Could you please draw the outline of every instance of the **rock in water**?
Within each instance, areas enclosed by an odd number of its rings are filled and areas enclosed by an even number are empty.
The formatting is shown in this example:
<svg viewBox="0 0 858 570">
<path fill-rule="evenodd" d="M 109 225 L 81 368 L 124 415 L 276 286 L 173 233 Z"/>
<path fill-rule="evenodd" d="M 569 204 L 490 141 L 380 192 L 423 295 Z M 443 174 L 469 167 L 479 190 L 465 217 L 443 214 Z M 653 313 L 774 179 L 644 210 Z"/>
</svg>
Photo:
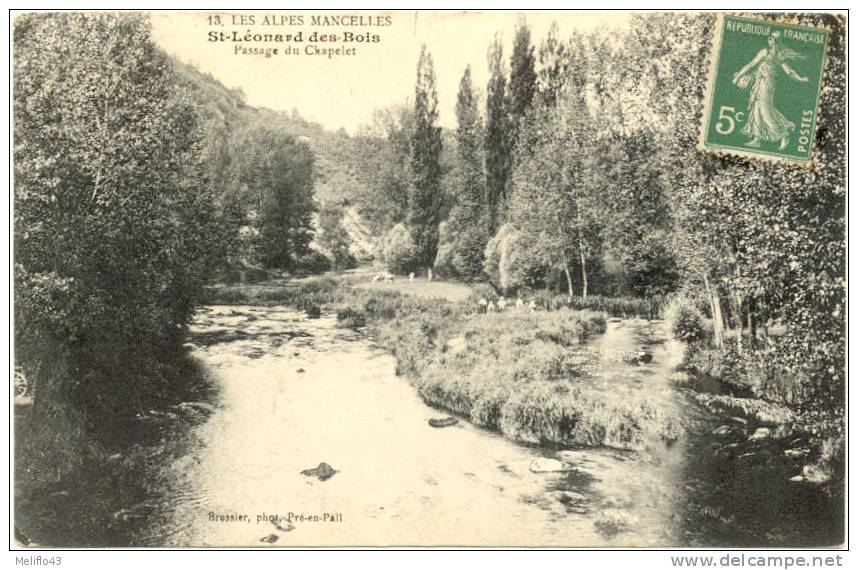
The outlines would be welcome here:
<svg viewBox="0 0 858 570">
<path fill-rule="evenodd" d="M 317 467 L 312 469 L 308 469 L 301 472 L 302 475 L 310 477 L 317 477 L 319 480 L 324 481 L 330 478 L 338 472 L 328 464 L 323 462 Z"/>
<path fill-rule="evenodd" d="M 270 534 L 260 539 L 260 542 L 267 543 L 271 544 L 272 543 L 276 542 L 279 538 L 279 536 L 275 534 Z"/>
<path fill-rule="evenodd" d="M 637 357 L 638 362 L 641 363 L 646 364 L 650 363 L 653 359 L 653 355 L 647 351 L 642 349 L 638 352 Z"/>
<path fill-rule="evenodd" d="M 768 438 L 770 434 L 770 428 L 761 427 L 756 429 L 756 431 L 749 437 L 749 441 L 756 441 Z"/>
<path fill-rule="evenodd" d="M 586 500 L 586 497 L 580 493 L 568 491 L 559 491 L 555 494 L 555 498 L 562 504 L 566 505 L 583 502 Z"/>
<path fill-rule="evenodd" d="M 449 427 L 458 423 L 458 419 L 451 417 L 444 418 L 433 418 L 428 420 L 428 424 L 432 427 L 437 428 Z"/>
<path fill-rule="evenodd" d="M 571 464 L 562 462 L 556 459 L 550 458 L 537 458 L 532 461 L 529 467 L 530 471 L 536 473 L 564 472 L 573 470 L 574 468 Z"/>
<path fill-rule="evenodd" d="M 725 425 L 723 425 L 713 431 L 712 434 L 718 436 L 724 436 L 729 435 L 734 432 L 732 427 Z"/>
</svg>

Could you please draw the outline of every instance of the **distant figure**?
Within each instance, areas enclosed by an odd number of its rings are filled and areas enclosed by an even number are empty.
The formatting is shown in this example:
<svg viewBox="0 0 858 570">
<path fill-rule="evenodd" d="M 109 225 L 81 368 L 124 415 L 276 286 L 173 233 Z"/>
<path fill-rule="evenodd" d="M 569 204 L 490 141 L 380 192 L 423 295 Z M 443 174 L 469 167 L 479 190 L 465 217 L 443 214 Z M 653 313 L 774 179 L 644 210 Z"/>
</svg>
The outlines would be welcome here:
<svg viewBox="0 0 858 570">
<path fill-rule="evenodd" d="M 533 312 L 536 311 L 536 304 L 535 300 L 531 299 L 528 304 L 529 309 Z"/>
<path fill-rule="evenodd" d="M 520 308 L 519 309 L 524 307 L 524 300 L 520 297 L 522 296 L 518 296 L 515 304 L 516 308 Z"/>
<path fill-rule="evenodd" d="M 485 298 L 481 298 L 478 303 L 482 312 L 487 312 L 487 308 L 488 302 Z"/>
<path fill-rule="evenodd" d="M 433 272 L 431 266 L 427 271 L 427 280 L 431 282 L 432 280 L 433 282 Z"/>
<path fill-rule="evenodd" d="M 507 305 L 507 301 L 504 296 L 501 296 L 498 301 L 497 306 L 499 312 L 505 310 Z"/>
<path fill-rule="evenodd" d="M 411 272 L 409 276 L 410 283 L 411 282 L 413 282 L 415 278 L 415 273 L 413 272 Z"/>
<path fill-rule="evenodd" d="M 492 300 L 492 302 L 489 302 L 487 306 L 487 312 L 495 312 L 496 308 L 495 304 Z"/>
</svg>

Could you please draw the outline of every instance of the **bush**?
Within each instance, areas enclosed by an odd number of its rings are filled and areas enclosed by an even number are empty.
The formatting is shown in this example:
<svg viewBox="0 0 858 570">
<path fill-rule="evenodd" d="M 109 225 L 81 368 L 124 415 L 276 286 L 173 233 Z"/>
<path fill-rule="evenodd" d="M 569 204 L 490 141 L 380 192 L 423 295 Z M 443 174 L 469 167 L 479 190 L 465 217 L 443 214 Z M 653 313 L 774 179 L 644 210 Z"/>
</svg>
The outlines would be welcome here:
<svg viewBox="0 0 858 570">
<path fill-rule="evenodd" d="M 663 313 L 668 329 L 674 338 L 688 344 L 694 344 L 704 341 L 709 335 L 709 329 L 702 313 L 697 307 L 688 300 L 682 297 L 676 297 L 666 304 Z"/>
<path fill-rule="evenodd" d="M 367 323 L 366 314 L 361 310 L 350 308 L 344 308 L 337 312 L 337 327 L 344 328 L 356 329 L 360 327 L 364 327 Z"/>
<path fill-rule="evenodd" d="M 321 314 L 321 310 L 319 306 L 315 304 L 310 304 L 305 310 L 307 317 L 311 319 L 316 319 L 320 318 Z"/>
<path fill-rule="evenodd" d="M 416 247 L 408 230 L 404 224 L 397 224 L 385 235 L 382 245 L 382 259 L 387 266 L 389 271 L 396 273 L 403 274 L 408 273 L 418 267 L 418 252 Z"/>
<path fill-rule="evenodd" d="M 330 259 L 321 252 L 315 250 L 311 250 L 298 258 L 295 265 L 295 269 L 302 272 L 313 273 L 323 273 L 332 269 L 332 264 Z"/>
<path fill-rule="evenodd" d="M 505 224 L 499 230 L 496 236 L 490 239 L 485 250 L 484 273 L 488 276 L 490 281 L 503 291 L 509 293 L 524 288 L 534 288 L 543 284 L 546 268 L 538 262 L 539 256 L 528 247 L 528 238 L 510 224 Z"/>
</svg>

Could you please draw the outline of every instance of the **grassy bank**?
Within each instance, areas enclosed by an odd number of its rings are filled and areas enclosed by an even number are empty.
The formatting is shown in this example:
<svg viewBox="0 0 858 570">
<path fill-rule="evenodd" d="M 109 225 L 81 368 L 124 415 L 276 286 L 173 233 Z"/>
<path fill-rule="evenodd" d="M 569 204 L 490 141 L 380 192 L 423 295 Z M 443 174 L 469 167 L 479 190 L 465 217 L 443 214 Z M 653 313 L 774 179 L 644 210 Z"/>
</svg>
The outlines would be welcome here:
<svg viewBox="0 0 858 570">
<path fill-rule="evenodd" d="M 644 400 L 618 401 L 591 387 L 586 374 L 593 357 L 580 347 L 586 338 L 605 332 L 607 315 L 648 315 L 655 307 L 652 301 L 594 298 L 589 302 L 600 311 L 577 307 L 583 302 L 545 294 L 535 295 L 536 310 L 512 307 L 502 312 L 485 313 L 479 301 L 494 294 L 486 288 L 477 288 L 466 296 L 466 286 L 441 282 L 355 283 L 323 276 L 297 282 L 212 289 L 210 302 L 222 304 L 277 304 L 305 310 L 315 305 L 337 313 L 339 327 L 365 328 L 396 357 L 398 373 L 407 377 L 425 402 L 523 443 L 565 446 L 602 445 L 625 449 L 641 449 L 654 439 L 674 440 L 678 435 L 677 423 Z M 401 293 L 415 289 L 417 296 Z"/>
</svg>

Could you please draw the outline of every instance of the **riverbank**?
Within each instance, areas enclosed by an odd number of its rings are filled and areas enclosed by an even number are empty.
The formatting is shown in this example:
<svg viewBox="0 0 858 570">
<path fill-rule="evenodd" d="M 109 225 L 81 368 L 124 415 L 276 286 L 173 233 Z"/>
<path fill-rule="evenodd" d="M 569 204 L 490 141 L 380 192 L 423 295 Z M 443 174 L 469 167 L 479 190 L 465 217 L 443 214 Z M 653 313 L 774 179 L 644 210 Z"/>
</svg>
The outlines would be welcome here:
<svg viewBox="0 0 858 570">
<path fill-rule="evenodd" d="M 185 348 L 170 352 L 136 352 L 136 357 L 124 363 L 117 361 L 118 369 L 102 371 L 115 376 L 87 377 L 90 381 L 100 380 L 103 386 L 120 374 L 134 374 L 150 384 L 121 409 L 88 417 L 68 406 L 51 408 L 57 411 L 49 418 L 44 417 L 29 403 L 15 406 L 14 438 L 15 478 L 15 538 L 20 546 L 61 546 L 94 547 L 133 546 L 132 536 L 154 510 L 159 500 L 151 491 L 171 485 L 157 467 L 185 453 L 191 443 L 192 427 L 207 421 L 217 406 L 217 393 L 206 372 Z"/>
<path fill-rule="evenodd" d="M 681 421 L 668 410 L 653 404 L 643 381 L 635 373 L 644 373 L 651 354 L 642 344 L 613 357 L 636 366 L 616 385 L 623 387 L 619 394 L 609 386 L 598 386 L 589 381 L 600 356 L 584 344 L 587 339 L 606 331 L 606 313 L 560 306 L 560 297 L 540 295 L 535 309 L 512 305 L 503 311 L 486 313 L 480 302 L 485 291 L 475 291 L 465 298 L 463 286 L 445 283 L 405 282 L 394 289 L 374 283 L 367 287 L 365 278 L 355 277 L 339 280 L 322 276 L 297 283 L 270 284 L 247 287 L 221 287 L 212 291 L 212 302 L 241 304 L 252 303 L 280 303 L 303 311 L 315 306 L 337 313 L 342 327 L 364 328 L 397 359 L 397 373 L 404 375 L 427 403 L 521 443 L 557 446 L 606 446 L 621 449 L 643 450 L 653 442 L 673 443 L 682 435 Z M 619 313 L 627 316 L 636 307 L 630 303 L 614 303 Z M 420 296 L 399 293 L 405 288 L 418 289 Z M 434 298 L 427 294 L 434 285 L 440 295 Z M 607 307 L 611 304 L 598 297 L 595 302 Z M 452 292 L 454 301 L 441 296 Z M 641 305 L 649 315 L 650 305 Z"/>
</svg>

